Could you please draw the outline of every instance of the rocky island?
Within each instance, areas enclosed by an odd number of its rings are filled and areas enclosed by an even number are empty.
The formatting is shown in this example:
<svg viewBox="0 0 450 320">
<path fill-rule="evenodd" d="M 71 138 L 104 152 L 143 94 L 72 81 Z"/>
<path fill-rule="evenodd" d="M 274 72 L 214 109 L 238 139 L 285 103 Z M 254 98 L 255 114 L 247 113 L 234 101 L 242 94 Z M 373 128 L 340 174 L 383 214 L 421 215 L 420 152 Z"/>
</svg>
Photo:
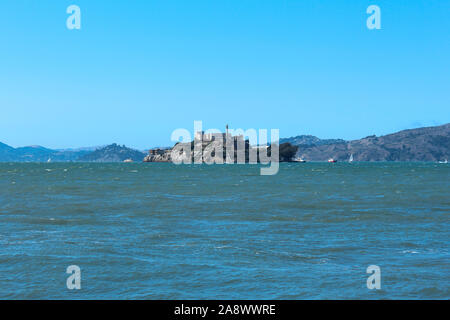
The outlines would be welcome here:
<svg viewBox="0 0 450 320">
<path fill-rule="evenodd" d="M 159 148 L 150 150 L 148 155 L 144 158 L 144 162 L 171 162 L 184 159 L 190 162 L 198 162 L 199 158 L 201 162 L 212 163 L 220 160 L 224 163 L 240 163 L 261 162 L 261 157 L 265 156 L 270 158 L 272 146 L 251 146 L 249 140 L 245 140 L 243 135 L 232 136 L 228 131 L 226 133 L 206 134 L 202 131 L 195 134 L 194 140 L 188 143 L 178 143 L 172 148 L 163 149 Z M 279 158 L 280 162 L 287 162 L 292 160 L 298 150 L 298 146 L 293 146 L 288 142 L 279 145 Z M 215 154 L 214 148 L 219 147 L 223 154 Z"/>
</svg>

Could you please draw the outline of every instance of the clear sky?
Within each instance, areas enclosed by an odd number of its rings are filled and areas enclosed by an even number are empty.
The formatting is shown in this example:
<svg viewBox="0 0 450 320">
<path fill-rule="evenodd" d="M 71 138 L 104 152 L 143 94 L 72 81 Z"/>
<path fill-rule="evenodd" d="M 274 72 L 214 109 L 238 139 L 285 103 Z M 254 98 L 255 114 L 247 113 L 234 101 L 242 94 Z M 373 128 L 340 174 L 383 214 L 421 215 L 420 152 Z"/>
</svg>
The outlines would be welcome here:
<svg viewBox="0 0 450 320">
<path fill-rule="evenodd" d="M 205 128 L 223 128 L 227 122 L 231 128 L 279 128 L 281 138 L 305 133 L 325 138 L 357 139 L 372 134 L 379 135 L 414 127 L 450 123 L 450 0 L 424 0 L 371 1 L 359 0 L 136 0 L 132 1 L 70 0 L 1 0 L 0 5 L 0 141 L 16 147 L 37 144 L 55 148 L 103 145 L 114 142 L 137 148 L 172 145 L 170 135 L 175 128 L 193 129 L 193 120 L 202 120 Z M 68 30 L 66 7 L 76 3 L 81 9 L 81 30 Z M 381 30 L 368 30 L 366 8 L 373 3 L 381 8 Z"/>
</svg>

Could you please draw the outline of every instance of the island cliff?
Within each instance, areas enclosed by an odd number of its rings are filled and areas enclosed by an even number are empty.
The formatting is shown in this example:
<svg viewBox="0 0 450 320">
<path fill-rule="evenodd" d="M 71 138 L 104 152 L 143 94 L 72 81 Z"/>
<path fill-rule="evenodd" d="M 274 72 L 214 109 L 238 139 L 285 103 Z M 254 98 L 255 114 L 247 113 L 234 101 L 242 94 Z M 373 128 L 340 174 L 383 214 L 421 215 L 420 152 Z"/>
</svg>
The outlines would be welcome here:
<svg viewBox="0 0 450 320">
<path fill-rule="evenodd" d="M 224 163 L 249 163 L 254 161 L 261 162 L 262 157 L 271 157 L 271 150 L 272 146 L 267 147 L 251 146 L 248 140 L 244 140 L 243 135 L 233 136 L 227 133 L 214 135 L 198 132 L 195 136 L 194 140 L 188 143 L 177 143 L 172 149 L 154 149 L 150 150 L 148 155 L 144 158 L 144 162 L 167 162 L 180 161 L 184 159 L 189 162 L 197 162 L 199 158 L 203 162 L 210 163 L 217 162 L 218 159 Z M 284 143 L 279 146 L 279 161 L 284 162 L 291 161 L 297 152 L 298 146 L 293 146 L 289 143 Z M 215 155 L 217 154 L 212 150 L 218 146 L 224 153 Z M 238 150 L 242 150 L 241 155 Z M 229 145 L 230 150 L 226 149 Z M 218 135 L 220 139 L 216 139 Z"/>
</svg>

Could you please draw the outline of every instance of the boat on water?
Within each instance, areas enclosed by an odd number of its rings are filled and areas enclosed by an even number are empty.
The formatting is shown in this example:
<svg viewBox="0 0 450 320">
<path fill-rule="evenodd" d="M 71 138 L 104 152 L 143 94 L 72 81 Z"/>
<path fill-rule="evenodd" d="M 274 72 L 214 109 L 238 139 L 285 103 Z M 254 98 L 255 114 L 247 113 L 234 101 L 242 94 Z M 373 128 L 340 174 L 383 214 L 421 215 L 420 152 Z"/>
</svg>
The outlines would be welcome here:
<svg viewBox="0 0 450 320">
<path fill-rule="evenodd" d="M 447 164 L 448 162 L 448 161 L 446 158 L 445 161 L 440 161 L 437 163 L 443 164 Z"/>
<path fill-rule="evenodd" d="M 47 161 L 47 163 L 50 163 L 52 161 L 50 157 Z"/>
<path fill-rule="evenodd" d="M 306 160 L 302 158 L 296 158 L 292 161 L 296 162 L 303 163 L 307 162 L 306 161 Z"/>
<path fill-rule="evenodd" d="M 353 154 L 351 154 L 349 159 L 349 163 L 350 163 L 354 161 L 353 156 Z"/>
<path fill-rule="evenodd" d="M 134 161 L 131 159 L 127 159 L 122 162 L 126 163 L 130 163 Z"/>
<path fill-rule="evenodd" d="M 338 161 L 336 159 L 332 158 L 328 159 L 328 162 L 331 163 L 335 163 Z"/>
</svg>

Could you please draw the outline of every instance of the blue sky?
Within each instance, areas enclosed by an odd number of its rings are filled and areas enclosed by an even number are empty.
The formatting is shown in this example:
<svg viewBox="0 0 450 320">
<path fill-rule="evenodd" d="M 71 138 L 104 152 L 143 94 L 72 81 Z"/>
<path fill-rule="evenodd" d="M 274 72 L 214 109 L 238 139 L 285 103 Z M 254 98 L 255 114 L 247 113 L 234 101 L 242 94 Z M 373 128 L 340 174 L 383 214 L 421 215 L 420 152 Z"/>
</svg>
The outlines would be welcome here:
<svg viewBox="0 0 450 320">
<path fill-rule="evenodd" d="M 0 6 L 0 141 L 15 146 L 38 144 L 54 148 L 102 145 L 114 142 L 140 148 L 171 144 L 170 135 L 175 128 L 193 129 L 193 120 L 202 120 L 205 128 L 223 128 L 227 122 L 233 128 L 279 128 L 281 137 L 303 134 L 312 134 L 324 138 L 356 139 L 373 134 L 380 135 L 411 127 L 450 123 L 450 1 L 422 0 L 375 1 L 265 0 L 149 0 L 141 1 L 59 0 L 3 0 Z M 82 30 L 67 30 L 66 25 L 66 7 L 76 3 L 81 9 Z M 369 30 L 366 26 L 366 7 L 376 3 L 381 9 L 381 30 Z"/>
</svg>

